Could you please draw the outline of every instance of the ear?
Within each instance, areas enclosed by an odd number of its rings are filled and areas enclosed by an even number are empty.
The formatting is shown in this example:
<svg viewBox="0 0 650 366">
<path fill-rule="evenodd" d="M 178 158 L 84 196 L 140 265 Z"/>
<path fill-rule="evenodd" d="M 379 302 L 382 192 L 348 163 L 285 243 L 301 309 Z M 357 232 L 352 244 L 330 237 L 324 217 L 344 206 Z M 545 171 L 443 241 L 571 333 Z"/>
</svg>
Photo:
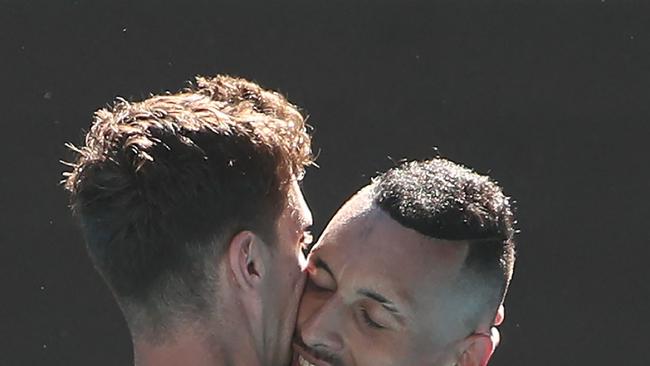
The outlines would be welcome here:
<svg viewBox="0 0 650 366">
<path fill-rule="evenodd" d="M 502 304 L 500 305 L 499 306 L 497 312 L 495 316 L 494 323 L 495 326 L 499 326 L 503 322 L 505 315 L 505 309 L 503 304 Z"/>
<path fill-rule="evenodd" d="M 486 366 L 496 347 L 495 340 L 491 335 L 483 334 L 473 334 L 462 341 L 461 352 L 462 352 L 457 363 L 458 366 Z M 498 344 L 498 330 L 496 341 Z"/>
<path fill-rule="evenodd" d="M 265 249 L 263 246 L 265 245 L 261 238 L 250 231 L 241 231 L 232 238 L 228 247 L 228 260 L 235 284 L 238 287 L 245 290 L 257 288 L 264 276 L 266 270 L 264 258 Z"/>
</svg>

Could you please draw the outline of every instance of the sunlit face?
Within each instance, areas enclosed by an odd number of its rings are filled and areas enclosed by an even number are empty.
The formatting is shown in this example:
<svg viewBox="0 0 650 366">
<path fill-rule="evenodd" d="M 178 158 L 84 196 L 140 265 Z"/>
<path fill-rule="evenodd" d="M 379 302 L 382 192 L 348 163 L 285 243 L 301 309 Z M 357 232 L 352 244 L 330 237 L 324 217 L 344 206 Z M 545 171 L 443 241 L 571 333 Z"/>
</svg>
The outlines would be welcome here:
<svg viewBox="0 0 650 366">
<path fill-rule="evenodd" d="M 307 267 L 308 279 L 300 306 L 294 344 L 293 365 L 442 365 L 450 359 L 454 342 L 464 337 L 462 321 L 453 315 L 455 304 L 450 295 L 452 286 L 458 275 L 468 248 L 462 243 L 431 239 L 402 226 L 378 208 L 363 207 L 353 198 L 335 216 L 310 254 Z"/>
<path fill-rule="evenodd" d="M 276 227 L 278 239 L 272 251 L 271 267 L 269 273 L 268 282 L 265 287 L 263 311 L 264 311 L 264 328 L 268 337 L 268 346 L 267 351 L 270 357 L 265 364 L 284 365 L 290 363 L 290 347 L 300 296 L 303 290 L 305 281 L 305 274 L 302 270 L 305 260 L 302 250 L 303 247 L 311 242 L 311 236 L 308 230 L 312 224 L 312 216 L 298 185 L 295 181 L 291 184 L 288 194 L 288 203 L 277 223 Z"/>
</svg>

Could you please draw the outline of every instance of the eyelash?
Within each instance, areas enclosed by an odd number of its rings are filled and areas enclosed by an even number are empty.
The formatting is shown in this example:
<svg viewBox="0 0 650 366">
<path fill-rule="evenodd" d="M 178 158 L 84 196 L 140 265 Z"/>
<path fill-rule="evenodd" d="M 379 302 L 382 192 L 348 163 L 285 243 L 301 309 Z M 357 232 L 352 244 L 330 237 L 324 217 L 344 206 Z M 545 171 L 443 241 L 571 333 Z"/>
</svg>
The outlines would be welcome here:
<svg viewBox="0 0 650 366">
<path fill-rule="evenodd" d="M 381 325 L 372 320 L 369 315 L 367 310 L 365 308 L 361 308 L 361 311 L 362 317 L 364 321 L 368 326 L 378 329 L 383 329 L 385 328 Z"/>
</svg>

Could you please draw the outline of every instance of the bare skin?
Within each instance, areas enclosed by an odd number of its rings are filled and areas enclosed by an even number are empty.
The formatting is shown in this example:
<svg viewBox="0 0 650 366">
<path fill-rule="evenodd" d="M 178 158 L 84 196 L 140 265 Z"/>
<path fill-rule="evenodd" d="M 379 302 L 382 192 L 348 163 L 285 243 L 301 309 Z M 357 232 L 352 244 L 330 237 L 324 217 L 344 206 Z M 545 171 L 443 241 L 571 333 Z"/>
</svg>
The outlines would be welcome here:
<svg viewBox="0 0 650 366">
<path fill-rule="evenodd" d="M 388 365 L 485 366 L 498 342 L 498 332 L 490 330 L 496 317 L 488 315 L 477 330 L 465 327 L 460 311 L 468 299 L 454 295 L 454 285 L 457 281 L 467 250 L 466 243 L 429 238 L 402 226 L 373 204 L 366 191 L 362 190 L 342 207 L 329 224 L 308 257 L 308 282 L 301 302 L 296 330 L 293 366 L 312 365 L 355 365 L 364 366 Z"/>
<path fill-rule="evenodd" d="M 293 181 L 289 194 L 288 203 L 277 223 L 277 242 L 272 244 L 265 242 L 252 231 L 242 231 L 231 239 L 227 250 L 220 259 L 217 278 L 219 279 L 214 301 L 218 305 L 214 313 L 207 314 L 202 320 L 179 324 L 163 342 L 152 342 L 133 333 L 135 366 L 217 366 L 222 365 L 263 366 L 288 365 L 291 356 L 290 347 L 300 296 L 304 287 L 305 273 L 301 270 L 305 260 L 301 250 L 309 236 L 306 231 L 312 224 L 311 213 L 297 184 Z"/>
</svg>

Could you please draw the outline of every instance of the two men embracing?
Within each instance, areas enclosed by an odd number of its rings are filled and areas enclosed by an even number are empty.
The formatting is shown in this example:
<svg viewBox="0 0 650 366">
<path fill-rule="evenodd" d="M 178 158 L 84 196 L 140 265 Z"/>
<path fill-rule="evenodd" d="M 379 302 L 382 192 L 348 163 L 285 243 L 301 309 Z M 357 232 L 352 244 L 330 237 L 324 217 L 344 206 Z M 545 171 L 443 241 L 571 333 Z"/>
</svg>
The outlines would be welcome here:
<svg viewBox="0 0 650 366">
<path fill-rule="evenodd" d="M 309 229 L 313 218 L 299 185 L 312 161 L 311 139 L 300 111 L 279 94 L 240 78 L 220 76 L 197 79 L 195 87 L 177 93 L 155 96 L 139 102 L 118 101 L 112 108 L 99 110 L 82 147 L 71 146 L 77 155 L 64 182 L 94 265 L 110 287 L 126 319 L 133 341 L 135 366 L 259 365 L 263 366 L 306 365 L 434 365 L 485 366 L 500 340 L 496 327 L 503 320 L 503 302 L 514 267 L 513 214 L 509 200 L 495 182 L 453 162 L 440 158 L 402 163 L 375 177 L 343 204 L 314 245 Z"/>
</svg>

